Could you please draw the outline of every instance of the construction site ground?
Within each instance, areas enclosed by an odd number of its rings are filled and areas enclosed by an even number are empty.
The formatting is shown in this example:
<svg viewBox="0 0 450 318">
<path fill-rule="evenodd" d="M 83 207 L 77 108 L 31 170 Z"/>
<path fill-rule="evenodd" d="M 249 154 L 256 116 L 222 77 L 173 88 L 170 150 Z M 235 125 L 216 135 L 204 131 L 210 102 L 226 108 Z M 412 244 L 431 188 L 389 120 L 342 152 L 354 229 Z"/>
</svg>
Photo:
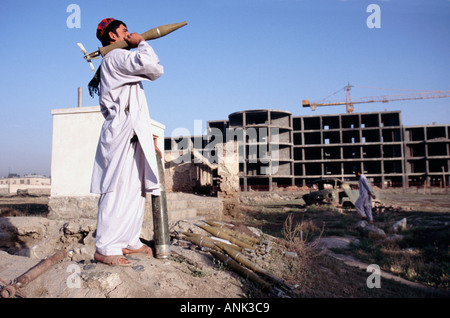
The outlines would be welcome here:
<svg viewBox="0 0 450 318">
<path fill-rule="evenodd" d="M 306 207 L 301 197 L 304 192 L 247 193 L 243 199 L 238 214 L 231 216 L 223 216 L 220 221 L 239 231 L 271 242 L 272 250 L 253 260 L 259 265 L 285 281 L 295 288 L 287 292 L 275 295 L 262 290 L 258 285 L 240 275 L 214 258 L 209 251 L 183 239 L 182 232 L 206 233 L 196 225 L 204 223 L 205 219 L 201 217 L 183 220 L 171 225 L 171 256 L 164 260 L 141 255 L 127 256 L 134 265 L 130 267 L 114 267 L 93 261 L 93 256 L 82 259 L 66 258 L 21 289 L 24 297 L 35 298 L 202 298 L 216 299 L 297 298 L 449 298 L 449 249 L 450 193 L 440 192 L 431 194 L 411 191 L 383 191 L 383 199 L 386 205 L 400 206 L 401 210 L 376 215 L 374 225 L 386 230 L 396 221 L 407 218 L 408 230 L 395 234 L 407 236 L 408 232 L 418 228 L 424 233 L 442 233 L 433 245 L 442 252 L 439 265 L 443 271 L 441 278 L 428 281 L 418 281 L 418 274 L 405 275 L 393 265 L 388 269 L 383 266 L 379 255 L 374 256 L 381 264 L 381 279 L 379 287 L 370 288 L 367 281 L 372 272 L 366 270 L 374 259 L 367 252 L 371 243 L 383 252 L 387 247 L 371 237 L 369 241 L 353 229 L 359 218 L 354 210 L 336 209 L 332 207 Z M 27 218 L 32 222 L 37 218 L 43 218 L 47 197 L 18 197 L 0 198 L 0 207 L 4 218 Z M 39 260 L 17 254 L 13 255 L 3 248 L 0 252 L 0 278 L 5 285 L 37 264 Z M 292 215 L 293 225 L 304 224 L 294 238 L 287 238 L 286 233 L 295 230 L 287 228 L 286 221 Z M 403 250 L 392 250 L 392 253 L 418 254 L 421 250 L 405 245 L 399 245 Z M 363 242 L 364 250 L 355 243 Z M 83 244 L 93 243 L 86 240 Z"/>
</svg>

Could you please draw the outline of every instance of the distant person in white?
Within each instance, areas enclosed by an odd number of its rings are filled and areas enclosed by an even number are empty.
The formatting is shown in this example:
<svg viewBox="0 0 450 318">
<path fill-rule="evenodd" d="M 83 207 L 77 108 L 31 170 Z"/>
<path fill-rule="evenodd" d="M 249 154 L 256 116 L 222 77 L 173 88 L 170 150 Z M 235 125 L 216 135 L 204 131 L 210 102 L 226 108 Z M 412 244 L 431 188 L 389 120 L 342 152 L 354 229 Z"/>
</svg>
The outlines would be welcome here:
<svg viewBox="0 0 450 318">
<path fill-rule="evenodd" d="M 373 223 L 372 208 L 372 198 L 375 198 L 366 176 L 361 173 L 361 171 L 356 171 L 356 177 L 359 181 L 359 191 L 360 195 L 359 196 L 355 203 L 356 209 L 363 219 L 368 219 L 369 223 Z"/>
<path fill-rule="evenodd" d="M 151 123 L 146 99 L 141 80 L 155 81 L 163 74 L 163 69 L 155 52 L 139 33 L 128 33 L 127 26 L 121 21 L 109 18 L 100 21 L 97 31 L 97 36 L 104 46 L 124 39 L 131 48 L 138 50 L 114 49 L 105 56 L 97 73 L 90 85 L 90 90 L 99 94 L 101 111 L 105 119 L 100 135 L 91 182 L 91 192 L 101 194 L 98 205 L 95 260 L 111 265 L 130 266 L 130 261 L 123 255 L 137 253 L 153 254 L 151 248 L 141 242 L 139 238 L 143 222 L 146 192 L 160 196 L 160 186 Z"/>
</svg>

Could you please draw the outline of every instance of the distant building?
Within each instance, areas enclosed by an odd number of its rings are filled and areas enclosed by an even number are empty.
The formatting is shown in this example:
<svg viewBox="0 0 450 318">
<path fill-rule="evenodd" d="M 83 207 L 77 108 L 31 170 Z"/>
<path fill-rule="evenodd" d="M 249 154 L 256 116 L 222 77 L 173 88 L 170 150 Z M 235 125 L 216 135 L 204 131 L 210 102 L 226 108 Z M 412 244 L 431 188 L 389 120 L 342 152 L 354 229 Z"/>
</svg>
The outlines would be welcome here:
<svg viewBox="0 0 450 318">
<path fill-rule="evenodd" d="M 51 178 L 41 175 L 32 174 L 30 175 L 25 175 L 22 177 L 16 174 L 9 174 L 8 178 L 0 178 L 0 194 L 17 194 L 21 192 L 32 194 L 46 195 L 50 195 L 51 185 Z"/>
<path fill-rule="evenodd" d="M 278 187 L 301 186 L 309 185 L 315 179 L 327 177 L 339 178 L 343 180 L 354 180 L 355 169 L 361 169 L 374 184 L 382 188 L 420 186 L 426 184 L 436 186 L 450 185 L 450 125 L 402 126 L 400 111 L 360 113 L 350 113 L 330 115 L 293 116 L 290 112 L 270 109 L 241 111 L 230 114 L 228 120 L 207 121 L 207 126 L 212 135 L 220 132 L 224 138 L 233 138 L 239 142 L 239 173 L 241 190 L 267 190 Z M 195 144 L 203 145 L 202 154 L 208 158 L 211 148 L 203 146 L 215 138 L 210 136 L 196 136 L 193 140 L 200 138 L 204 140 Z M 166 138 L 166 150 L 179 149 L 184 138 Z"/>
</svg>

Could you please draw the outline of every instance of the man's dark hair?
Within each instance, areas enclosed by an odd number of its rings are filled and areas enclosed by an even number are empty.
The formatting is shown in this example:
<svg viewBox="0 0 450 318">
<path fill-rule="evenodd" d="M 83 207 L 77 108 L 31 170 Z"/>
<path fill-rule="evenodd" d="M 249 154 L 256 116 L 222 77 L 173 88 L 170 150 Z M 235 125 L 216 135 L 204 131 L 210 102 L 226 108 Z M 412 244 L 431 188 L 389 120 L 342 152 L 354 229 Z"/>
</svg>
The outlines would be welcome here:
<svg viewBox="0 0 450 318">
<path fill-rule="evenodd" d="M 125 23 L 119 20 L 115 20 L 109 23 L 109 24 L 104 31 L 102 37 L 100 38 L 102 45 L 102 46 L 106 46 L 110 44 L 111 44 L 111 40 L 112 40 L 109 35 L 109 32 L 113 32 L 117 34 L 116 29 L 121 25 L 125 25 L 123 26 L 127 27 Z M 94 76 L 88 85 L 89 93 L 91 97 L 94 97 L 94 94 L 100 95 L 99 94 L 100 75 L 101 65 L 97 70 Z"/>
<path fill-rule="evenodd" d="M 119 20 L 115 20 L 111 22 L 104 31 L 103 35 L 101 39 L 102 46 L 106 46 L 110 44 L 112 39 L 110 38 L 109 33 L 110 32 L 114 32 L 116 35 L 117 33 L 116 32 L 117 28 L 121 25 L 125 25 L 123 26 L 127 27 L 125 23 Z"/>
</svg>

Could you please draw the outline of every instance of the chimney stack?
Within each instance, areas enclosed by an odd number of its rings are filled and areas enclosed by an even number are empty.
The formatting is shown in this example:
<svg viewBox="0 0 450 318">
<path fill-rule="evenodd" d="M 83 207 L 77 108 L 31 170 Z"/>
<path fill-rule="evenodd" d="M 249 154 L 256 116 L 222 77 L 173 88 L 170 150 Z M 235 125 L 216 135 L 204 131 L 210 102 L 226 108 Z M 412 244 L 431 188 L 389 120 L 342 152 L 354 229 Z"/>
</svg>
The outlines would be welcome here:
<svg viewBox="0 0 450 318">
<path fill-rule="evenodd" d="M 82 87 L 78 87 L 78 107 L 82 107 Z"/>
</svg>

